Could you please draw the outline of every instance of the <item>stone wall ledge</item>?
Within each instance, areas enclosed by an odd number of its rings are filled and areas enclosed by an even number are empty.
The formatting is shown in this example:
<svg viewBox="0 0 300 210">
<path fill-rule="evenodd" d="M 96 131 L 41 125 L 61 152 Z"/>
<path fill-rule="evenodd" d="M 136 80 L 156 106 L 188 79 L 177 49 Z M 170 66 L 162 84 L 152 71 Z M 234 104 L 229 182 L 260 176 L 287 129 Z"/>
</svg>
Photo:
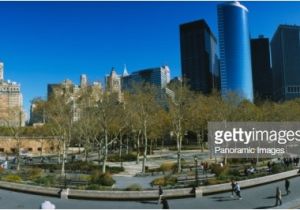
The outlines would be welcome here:
<svg viewBox="0 0 300 210">
<path fill-rule="evenodd" d="M 84 190 L 80 190 L 70 189 L 68 197 L 76 199 L 86 199 L 109 200 L 154 200 L 158 199 L 158 190 L 129 191 L 106 191 Z M 195 196 L 200 197 L 204 195 L 213 194 L 221 192 L 230 191 L 231 187 L 230 183 L 197 187 L 195 194 L 191 188 L 165 189 L 164 192 L 164 196 L 168 198 L 191 197 Z M 0 181 L 0 188 L 28 193 L 44 195 L 53 196 L 60 196 L 61 189 L 57 188 L 50 188 L 38 186 L 16 183 Z M 250 179 L 238 182 L 242 188 L 252 187 L 269 183 L 297 176 L 299 175 L 299 169 L 262 177 Z"/>
</svg>

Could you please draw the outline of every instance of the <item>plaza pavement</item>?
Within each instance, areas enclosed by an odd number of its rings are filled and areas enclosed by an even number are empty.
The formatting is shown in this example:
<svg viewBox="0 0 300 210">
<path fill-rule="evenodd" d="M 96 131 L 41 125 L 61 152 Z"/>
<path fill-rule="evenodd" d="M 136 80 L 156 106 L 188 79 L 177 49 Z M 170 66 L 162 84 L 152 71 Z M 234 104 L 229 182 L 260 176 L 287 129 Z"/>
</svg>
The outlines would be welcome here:
<svg viewBox="0 0 300 210">
<path fill-rule="evenodd" d="M 283 204 L 280 208 L 300 208 L 300 177 L 296 177 L 291 179 L 290 178 L 291 184 L 291 194 L 285 196 L 284 185 L 284 181 L 282 181 L 247 189 L 242 189 L 241 193 L 243 197 L 242 201 L 231 197 L 230 198 L 231 192 L 222 193 L 196 198 L 188 198 L 168 200 L 170 208 L 177 209 L 187 208 L 192 209 L 210 208 L 211 209 L 223 208 L 227 209 L 244 208 L 275 208 L 275 190 L 278 185 L 283 193 Z M 72 199 L 66 200 L 62 200 L 58 198 L 20 193 L 4 190 L 0 190 L 0 208 L 8 209 L 11 208 L 17 209 L 24 208 L 39 208 L 39 206 L 44 200 L 48 200 L 55 204 L 56 208 L 65 209 L 63 208 L 76 209 L 85 208 L 92 209 L 96 208 L 101 209 L 129 209 L 133 208 L 144 209 L 158 209 L 162 206 L 157 204 L 157 200 L 153 201 L 106 201 L 84 200 L 78 200 Z"/>
</svg>

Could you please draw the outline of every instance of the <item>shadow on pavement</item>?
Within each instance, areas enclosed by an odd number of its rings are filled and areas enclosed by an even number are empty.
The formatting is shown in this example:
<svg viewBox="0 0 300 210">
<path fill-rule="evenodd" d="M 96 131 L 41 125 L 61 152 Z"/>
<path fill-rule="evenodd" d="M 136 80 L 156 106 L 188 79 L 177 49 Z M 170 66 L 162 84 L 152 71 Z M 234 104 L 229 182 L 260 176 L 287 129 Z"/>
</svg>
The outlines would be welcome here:
<svg viewBox="0 0 300 210">
<path fill-rule="evenodd" d="M 263 206 L 257 207 L 254 209 L 266 209 L 273 208 L 277 205 L 271 205 L 269 206 Z"/>
<path fill-rule="evenodd" d="M 142 201 L 139 203 L 146 204 L 158 204 L 157 200 L 156 202 L 154 201 Z"/>
<path fill-rule="evenodd" d="M 269 196 L 267 197 L 263 198 L 265 199 L 275 199 L 277 197 L 273 196 Z"/>
<path fill-rule="evenodd" d="M 216 196 L 211 198 L 215 200 L 215 201 L 222 202 L 229 201 L 238 200 L 238 198 L 236 198 L 225 196 Z"/>
</svg>

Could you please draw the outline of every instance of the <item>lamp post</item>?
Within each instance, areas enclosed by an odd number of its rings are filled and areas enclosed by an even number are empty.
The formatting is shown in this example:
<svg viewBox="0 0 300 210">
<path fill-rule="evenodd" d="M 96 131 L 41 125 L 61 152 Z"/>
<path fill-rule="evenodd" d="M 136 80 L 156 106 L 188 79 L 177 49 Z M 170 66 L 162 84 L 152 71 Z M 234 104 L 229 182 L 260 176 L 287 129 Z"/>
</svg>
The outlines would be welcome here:
<svg viewBox="0 0 300 210">
<path fill-rule="evenodd" d="M 196 156 L 194 157 L 195 165 L 195 179 L 196 187 L 200 186 L 199 185 L 198 180 L 198 160 Z"/>
</svg>

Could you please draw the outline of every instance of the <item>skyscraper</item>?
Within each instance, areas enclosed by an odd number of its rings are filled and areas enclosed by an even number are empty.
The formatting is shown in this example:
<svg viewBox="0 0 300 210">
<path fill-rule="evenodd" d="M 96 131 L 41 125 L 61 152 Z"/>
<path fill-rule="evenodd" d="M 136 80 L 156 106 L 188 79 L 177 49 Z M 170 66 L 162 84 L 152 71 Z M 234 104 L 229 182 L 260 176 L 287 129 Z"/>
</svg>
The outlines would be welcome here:
<svg viewBox="0 0 300 210">
<path fill-rule="evenodd" d="M 80 75 L 80 87 L 82 88 L 87 87 L 88 84 L 87 77 L 85 74 L 81 74 L 83 75 Z"/>
<path fill-rule="evenodd" d="M 0 80 L 1 82 L 4 78 L 4 66 L 2 62 L 0 62 Z"/>
<path fill-rule="evenodd" d="M 199 91 L 206 93 L 210 93 L 213 88 L 219 88 L 219 69 L 218 58 L 216 52 L 216 40 L 215 36 L 210 29 L 205 20 L 199 20 L 191 22 L 180 25 L 180 42 L 181 58 L 182 76 L 186 79 L 190 86 L 192 90 Z"/>
<path fill-rule="evenodd" d="M 147 83 L 155 86 L 161 89 L 166 88 L 167 85 L 170 80 L 170 70 L 168 66 L 160 66 L 162 67 L 151 68 L 138 71 L 134 72 L 133 73 L 126 76 L 122 77 L 122 90 L 129 90 L 131 89 L 133 84 L 137 83 Z"/>
<path fill-rule="evenodd" d="M 269 38 L 264 38 L 262 35 L 255 39 L 251 39 L 251 58 L 252 62 L 253 84 L 253 89 L 255 98 L 260 99 L 272 99 L 272 74 L 270 62 L 270 49 Z"/>
<path fill-rule="evenodd" d="M 273 96 L 275 101 L 279 101 L 292 99 L 300 96 L 300 73 L 299 69 L 300 65 L 300 26 L 290 25 L 280 25 L 277 29 L 271 41 L 271 46 L 273 77 Z"/>
<path fill-rule="evenodd" d="M 23 109 L 23 98 L 21 92 L 20 84 L 15 83 L 17 82 L 12 82 L 8 80 L 6 81 L 3 76 L 4 72 L 4 64 L 0 62 L 0 126 L 24 126 L 25 124 L 25 119 Z"/>
<path fill-rule="evenodd" d="M 252 73 L 250 49 L 250 41 L 248 25 L 248 9 L 238 2 L 228 2 L 218 5 L 218 27 L 219 35 L 220 59 L 221 91 L 224 98 L 229 92 L 234 92 L 242 98 L 253 101 L 253 92 Z"/>
</svg>

